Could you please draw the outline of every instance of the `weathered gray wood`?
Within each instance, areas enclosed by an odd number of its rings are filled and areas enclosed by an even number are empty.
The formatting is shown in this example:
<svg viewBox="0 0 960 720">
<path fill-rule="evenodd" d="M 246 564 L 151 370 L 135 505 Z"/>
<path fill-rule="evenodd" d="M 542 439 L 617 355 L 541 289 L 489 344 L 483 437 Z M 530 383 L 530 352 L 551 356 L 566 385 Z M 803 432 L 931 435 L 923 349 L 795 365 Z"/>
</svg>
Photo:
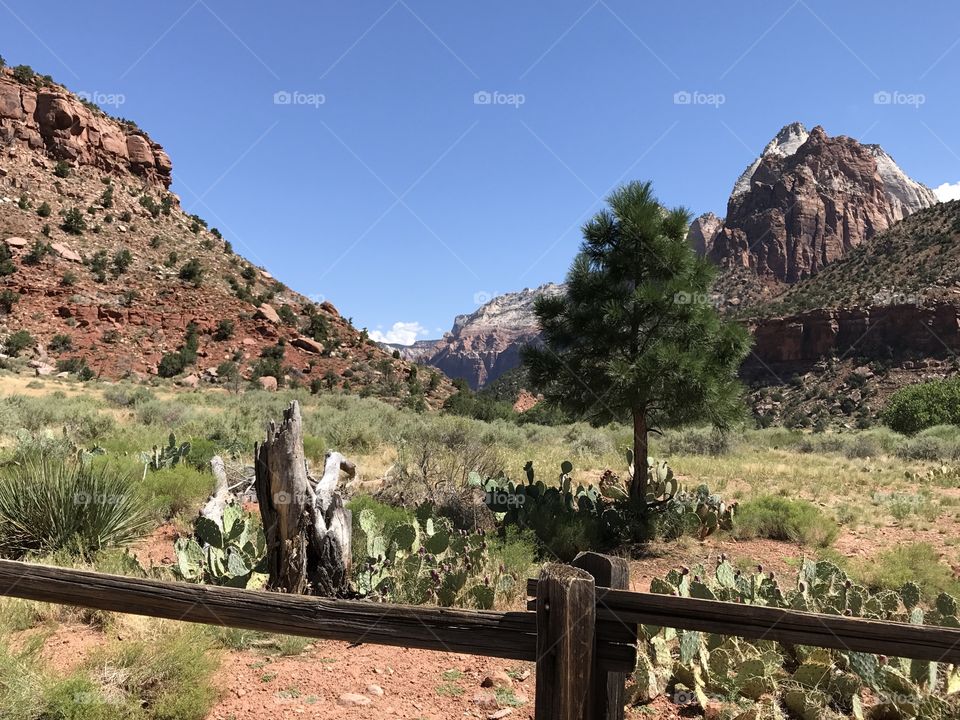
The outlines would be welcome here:
<svg viewBox="0 0 960 720">
<path fill-rule="evenodd" d="M 224 462 L 218 454 L 210 460 L 211 471 L 215 479 L 215 489 L 199 512 L 200 516 L 210 519 L 219 524 L 222 520 L 224 509 L 230 500 L 231 495 Z"/>
<path fill-rule="evenodd" d="M 535 716 L 536 720 L 582 720 L 588 716 L 593 668 L 595 615 L 596 611 L 594 579 L 586 572 L 566 565 L 547 564 L 541 572 L 538 588 L 536 617 L 537 625 L 537 654 Z"/>
<path fill-rule="evenodd" d="M 960 663 L 960 629 L 882 621 L 777 608 L 647 593 L 598 589 L 598 635 L 604 621 L 618 621 L 629 625 L 644 624 L 812 646 L 955 664 Z M 528 594 L 537 595 L 538 581 L 532 578 L 528 583 Z"/>
<path fill-rule="evenodd" d="M 299 405 L 295 400 L 285 412 L 281 425 L 270 424 L 265 442 L 255 448 L 256 491 L 267 542 L 269 588 L 295 594 L 310 593 L 325 596 L 342 596 L 349 592 L 352 519 L 336 489 L 341 469 L 353 476 L 354 466 L 337 453 L 328 453 L 323 476 L 314 490 L 314 481 L 308 475 L 302 440 L 302 420 Z"/>
<path fill-rule="evenodd" d="M 593 674 L 591 699 L 586 717 L 590 720 L 623 720 L 626 697 L 625 690 L 628 674 L 620 672 L 605 672 L 599 668 L 595 668 Z M 573 561 L 573 566 L 586 571 L 593 577 L 596 587 L 629 590 L 629 563 L 624 559 L 591 552 L 581 552 Z M 625 633 L 632 642 L 636 643 L 636 625 L 626 625 L 619 621 L 597 620 L 597 642 L 603 633 L 609 632 L 615 634 Z M 598 607 L 603 607 L 602 595 L 598 593 Z M 605 627 L 601 630 L 602 625 L 613 627 Z"/>
<path fill-rule="evenodd" d="M 536 660 L 536 615 L 526 612 L 472 611 L 331 599 L 117 576 L 87 571 L 0 560 L 0 595 L 175 620 L 326 639 L 444 651 L 528 661 Z M 622 670 L 630 668 L 633 660 L 619 645 L 603 646 L 600 665 Z"/>
</svg>

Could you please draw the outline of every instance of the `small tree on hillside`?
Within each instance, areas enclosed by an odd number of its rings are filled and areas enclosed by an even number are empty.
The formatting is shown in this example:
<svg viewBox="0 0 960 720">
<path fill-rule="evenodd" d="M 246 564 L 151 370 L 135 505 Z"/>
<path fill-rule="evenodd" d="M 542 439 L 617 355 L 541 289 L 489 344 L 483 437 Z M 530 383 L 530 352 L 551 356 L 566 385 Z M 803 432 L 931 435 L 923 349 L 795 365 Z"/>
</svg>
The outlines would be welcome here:
<svg viewBox="0 0 960 720">
<path fill-rule="evenodd" d="M 535 309 L 543 333 L 543 346 L 524 348 L 523 359 L 534 384 L 546 399 L 596 424 L 631 419 L 635 470 L 629 494 L 637 504 L 648 504 L 647 489 L 648 434 L 667 426 L 707 420 L 722 428 L 743 410 L 737 371 L 751 344 L 747 331 L 738 325 L 722 321 L 708 299 L 713 272 L 707 261 L 697 256 L 685 241 L 691 215 L 684 209 L 665 210 L 653 195 L 651 184 L 635 182 L 621 187 L 608 198 L 609 210 L 603 210 L 584 226 L 584 240 L 568 274 L 566 294 L 538 298 Z"/>
</svg>

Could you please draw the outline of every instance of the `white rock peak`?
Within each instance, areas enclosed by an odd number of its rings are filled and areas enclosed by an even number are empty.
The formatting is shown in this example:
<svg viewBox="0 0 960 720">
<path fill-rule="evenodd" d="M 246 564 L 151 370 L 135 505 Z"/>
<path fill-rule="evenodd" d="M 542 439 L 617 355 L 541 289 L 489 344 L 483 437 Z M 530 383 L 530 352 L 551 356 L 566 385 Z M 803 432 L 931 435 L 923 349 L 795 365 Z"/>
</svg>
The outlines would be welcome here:
<svg viewBox="0 0 960 720">
<path fill-rule="evenodd" d="M 803 124 L 799 122 L 794 122 L 783 127 L 777 134 L 765 147 L 761 155 L 752 162 L 739 177 L 734 186 L 731 197 L 736 197 L 750 191 L 752 177 L 764 158 L 770 156 L 786 157 L 794 154 L 809 137 L 809 133 Z"/>
</svg>

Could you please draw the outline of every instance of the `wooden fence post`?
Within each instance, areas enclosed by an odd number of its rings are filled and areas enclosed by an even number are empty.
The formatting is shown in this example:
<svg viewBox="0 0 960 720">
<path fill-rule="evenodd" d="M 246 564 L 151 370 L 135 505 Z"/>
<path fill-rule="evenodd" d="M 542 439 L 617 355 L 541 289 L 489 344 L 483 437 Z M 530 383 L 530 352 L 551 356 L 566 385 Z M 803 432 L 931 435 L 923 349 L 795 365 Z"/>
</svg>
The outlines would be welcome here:
<svg viewBox="0 0 960 720">
<path fill-rule="evenodd" d="M 535 720 L 583 720 L 587 715 L 591 694 L 591 676 L 594 664 L 596 611 L 595 582 L 588 572 L 566 565 L 548 564 L 541 571 L 537 590 L 536 607 L 537 632 Z"/>
<path fill-rule="evenodd" d="M 588 720 L 623 720 L 625 713 L 625 686 L 629 674 L 621 672 L 605 672 L 595 667 L 592 682 L 592 696 Z M 624 559 L 591 552 L 582 552 L 577 555 L 572 564 L 576 567 L 588 572 L 594 579 L 596 587 L 623 590 L 629 590 L 629 563 Z M 602 607 L 602 598 L 598 596 L 597 601 Z"/>
</svg>

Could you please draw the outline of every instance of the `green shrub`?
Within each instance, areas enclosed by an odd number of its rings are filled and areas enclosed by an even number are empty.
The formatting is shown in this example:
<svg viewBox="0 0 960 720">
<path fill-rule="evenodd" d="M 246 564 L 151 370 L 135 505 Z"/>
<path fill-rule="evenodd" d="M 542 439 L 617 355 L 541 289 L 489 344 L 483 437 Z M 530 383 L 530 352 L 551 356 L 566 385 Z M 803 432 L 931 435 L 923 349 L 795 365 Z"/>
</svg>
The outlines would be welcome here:
<svg viewBox="0 0 960 720">
<path fill-rule="evenodd" d="M 16 266 L 13 260 L 11 252 L 8 246 L 4 242 L 0 246 L 0 276 L 5 276 L 13 274 L 16 270 Z"/>
<path fill-rule="evenodd" d="M 139 385 L 121 384 L 115 384 L 104 389 L 103 395 L 108 404 L 117 407 L 135 407 L 155 399 L 154 395 L 148 388 Z"/>
<path fill-rule="evenodd" d="M 921 542 L 909 544 L 899 545 L 857 566 L 857 573 L 870 588 L 881 590 L 891 590 L 899 588 L 911 581 L 920 587 L 925 597 L 931 599 L 943 591 L 953 594 L 960 593 L 960 584 L 946 564 L 942 562 L 938 553 L 930 544 Z"/>
<path fill-rule="evenodd" d="M 34 339 L 28 331 L 24 330 L 18 330 L 7 337 L 4 344 L 4 347 L 7 354 L 16 357 L 22 351 L 32 347 L 36 344 Z"/>
<path fill-rule="evenodd" d="M 935 425 L 960 424 L 960 377 L 946 380 L 936 380 L 917 384 L 900 389 L 891 396 L 881 415 L 883 422 L 896 431 L 907 434 L 912 434 Z"/>
<path fill-rule="evenodd" d="M 13 307 L 19 300 L 19 294 L 8 288 L 4 288 L 0 293 L 0 314 L 8 314 L 12 312 Z"/>
<path fill-rule="evenodd" d="M 745 501 L 738 506 L 733 533 L 735 537 L 742 539 L 759 538 L 802 543 L 816 547 L 828 547 L 833 543 L 839 532 L 835 522 L 823 513 L 815 505 L 803 500 L 797 500 L 768 495 Z"/>
<path fill-rule="evenodd" d="M 14 67 L 13 70 L 13 77 L 18 81 L 22 83 L 32 83 L 36 77 L 36 73 L 31 66 L 22 64 Z"/>
<path fill-rule="evenodd" d="M 39 265 L 43 258 L 50 254 L 52 251 L 51 245 L 38 240 L 33 243 L 30 251 L 23 258 L 24 263 L 32 266 Z"/>
<path fill-rule="evenodd" d="M 666 432 L 663 440 L 664 446 L 664 452 L 667 456 L 684 455 L 701 455 L 718 456 L 728 454 L 734 446 L 732 433 L 709 427 L 697 427 Z"/>
<path fill-rule="evenodd" d="M 76 375 L 81 380 L 86 381 L 94 378 L 94 373 L 87 363 L 86 359 L 78 357 L 73 357 L 69 358 L 64 358 L 57 361 L 56 366 L 58 372 L 68 372 Z"/>
<path fill-rule="evenodd" d="M 213 486 L 212 475 L 201 472 L 191 465 L 182 463 L 175 466 L 154 471 L 147 473 L 143 481 L 145 493 L 149 496 L 152 510 L 162 518 L 169 518 L 181 513 L 195 513 L 212 490 Z"/>
<path fill-rule="evenodd" d="M 115 276 L 119 276 L 125 273 L 132 263 L 133 259 L 132 253 L 126 248 L 122 248 L 115 253 L 112 260 L 113 269 L 113 273 Z"/>
<path fill-rule="evenodd" d="M 158 365 L 158 376 L 165 378 L 170 378 L 182 373 L 186 366 L 186 362 L 181 352 L 171 352 L 163 355 Z"/>
<path fill-rule="evenodd" d="M 216 341 L 225 341 L 230 339 L 233 337 L 235 329 L 235 322 L 229 319 L 221 319 L 218 324 L 213 336 Z"/>
<path fill-rule="evenodd" d="M 87 227 L 86 221 L 83 214 L 78 208 L 74 207 L 66 212 L 61 228 L 67 233 L 79 235 L 86 231 Z"/>
<path fill-rule="evenodd" d="M 58 353 L 71 351 L 73 348 L 72 339 L 69 335 L 63 334 L 55 334 L 47 346 L 49 352 Z"/>
<path fill-rule="evenodd" d="M 192 258 L 182 265 L 178 275 L 181 280 L 192 283 L 195 286 L 199 287 L 202 281 L 203 269 L 201 262 L 196 258 Z"/>
<path fill-rule="evenodd" d="M 63 550 L 87 557 L 104 548 L 125 544 L 141 536 L 149 529 L 147 501 L 136 491 L 130 477 L 104 465 L 95 469 L 90 462 L 81 462 L 48 456 L 35 456 L 18 465 L 7 466 L 0 471 L 0 548 L 5 556 L 18 558 L 28 553 L 47 553 Z"/>
<path fill-rule="evenodd" d="M 72 172 L 72 168 L 68 162 L 62 160 L 57 162 L 54 168 L 54 174 L 59 178 L 66 178 L 70 176 Z"/>
<path fill-rule="evenodd" d="M 150 720 L 204 720 L 218 696 L 211 680 L 220 663 L 211 648 L 209 634 L 199 627 L 161 624 L 160 628 L 155 626 L 142 637 L 119 640 L 109 647 L 94 653 L 86 664 L 89 670 L 104 673 L 107 685 L 113 684 L 112 690 L 119 691 L 128 712 L 117 717 Z M 76 720 L 85 720 L 89 715 L 75 715 Z M 49 715 L 51 720 L 62 716 Z"/>
</svg>

